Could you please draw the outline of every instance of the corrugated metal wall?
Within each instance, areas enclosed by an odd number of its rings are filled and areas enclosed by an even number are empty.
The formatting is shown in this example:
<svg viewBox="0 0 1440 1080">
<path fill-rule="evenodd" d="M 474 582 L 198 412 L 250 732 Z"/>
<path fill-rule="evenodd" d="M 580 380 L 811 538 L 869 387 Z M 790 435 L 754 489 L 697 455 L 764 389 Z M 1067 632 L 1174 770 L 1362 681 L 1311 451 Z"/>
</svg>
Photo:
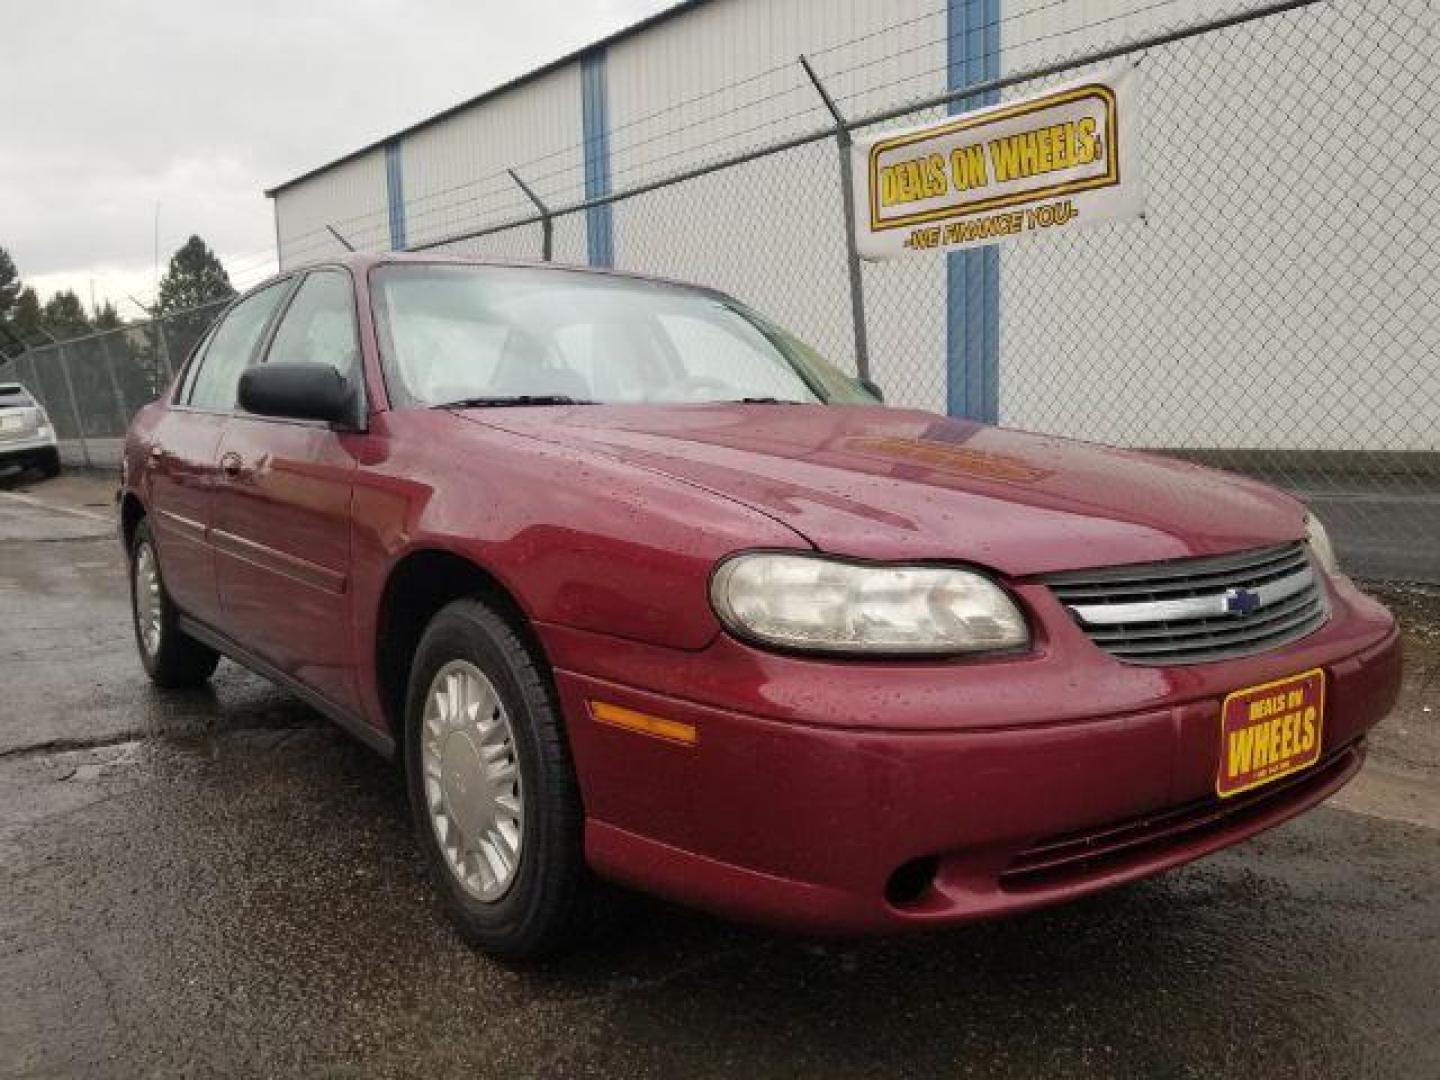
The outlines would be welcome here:
<svg viewBox="0 0 1440 1080">
<path fill-rule="evenodd" d="M 405 137 L 401 150 L 406 190 L 405 213 L 410 243 L 422 242 L 458 232 L 477 222 L 517 217 L 531 210 L 531 204 L 505 172 L 515 166 L 545 197 L 575 174 L 582 164 L 579 65 L 570 65 L 537 78 L 515 91 L 491 99 Z"/>
<path fill-rule="evenodd" d="M 385 153 L 378 149 L 339 165 L 312 179 L 287 189 L 275 199 L 275 211 L 279 264 L 283 268 L 342 252 L 344 248 L 325 228 L 330 224 L 360 249 L 384 249 L 389 247 Z"/>
<path fill-rule="evenodd" d="M 935 0 L 712 0 L 592 54 L 603 70 L 610 189 L 618 189 L 824 125 L 829 118 L 797 59 L 809 54 L 844 110 L 853 114 L 944 88 L 946 7 Z M 610 213 L 615 265 L 710 284 L 733 292 L 785 322 L 844 364 L 853 366 L 853 342 L 844 274 L 844 246 L 836 148 L 829 142 L 617 204 Z M 582 62 L 578 60 L 399 138 L 406 240 L 412 244 L 524 214 L 530 206 L 503 170 L 512 166 L 553 206 L 586 197 Z M 340 250 L 324 228 L 332 223 L 360 248 L 389 247 L 383 152 L 377 151 L 282 189 L 275 198 L 282 267 Z M 908 310 L 876 309 L 871 333 L 899 371 L 943 354 L 945 322 L 942 266 L 911 266 Z M 451 250 L 534 256 L 538 253 L 539 228 L 525 228 L 455 245 Z M 558 261 L 591 262 L 585 224 L 572 216 L 555 225 L 555 256 Z M 911 377 L 904 396 L 916 403 L 944 408 L 943 371 L 936 371 L 937 393 L 918 392 Z"/>
<path fill-rule="evenodd" d="M 1423 338 L 1385 331 L 1385 282 L 1418 272 L 1413 259 L 1387 259 L 1388 228 L 1407 214 L 1405 172 L 1419 166 L 1389 152 L 1404 123 L 1386 112 L 1380 90 L 1356 94 L 1356 76 L 1325 77 L 1334 55 L 1368 49 L 1380 70 L 1424 62 L 1424 41 L 1396 42 L 1393 26 L 1323 6 L 1305 10 L 1305 34 L 1217 33 L 1167 48 L 1146 62 L 1141 124 L 1152 207 L 1149 220 L 1004 247 L 999 254 L 997 404 L 1001 422 L 1131 445 L 1402 449 L 1426 449 L 1432 424 L 1419 414 L 1436 395 L 1415 390 L 1415 372 L 1437 378 Z M 514 166 L 552 206 L 624 188 L 824 125 L 828 118 L 796 58 L 809 55 L 847 115 L 860 115 L 945 89 L 957 0 L 710 0 L 399 139 L 405 236 L 411 244 L 524 215 L 531 207 L 503 170 Z M 600 262 L 717 285 L 766 310 L 845 364 L 853 357 L 836 149 L 829 140 L 657 191 L 555 223 L 556 259 Z M 864 268 L 872 373 L 898 403 L 943 410 L 953 400 L 960 311 L 944 258 L 916 259 Z M 1000 46 L 994 67 L 1004 74 L 1254 5 L 1259 0 L 994 0 Z M 323 228 L 333 223 L 360 247 L 387 248 L 391 234 L 383 150 L 377 150 L 280 191 L 275 204 L 282 266 L 339 249 Z M 1357 161 L 1387 161 L 1395 177 L 1371 177 L 1360 191 L 1332 161 L 1317 173 L 1315 147 L 1336 144 Z M 456 246 L 460 250 L 538 256 L 540 229 L 531 225 Z M 1364 409 L 1352 409 L 1356 382 L 1336 373 L 1337 357 L 1362 355 L 1377 366 Z M 1414 84 L 1429 100 L 1400 102 L 1407 117 L 1440 113 L 1434 79 Z M 1334 214 L 1357 196 L 1375 203 L 1353 229 L 1334 229 Z M 1220 383 L 1248 389 L 1206 408 L 1169 408 L 1176 399 L 1212 402 Z M 1440 169 L 1435 141 L 1411 144 L 1426 169 Z M 1430 0 L 1395 0 L 1420 25 Z"/>
</svg>

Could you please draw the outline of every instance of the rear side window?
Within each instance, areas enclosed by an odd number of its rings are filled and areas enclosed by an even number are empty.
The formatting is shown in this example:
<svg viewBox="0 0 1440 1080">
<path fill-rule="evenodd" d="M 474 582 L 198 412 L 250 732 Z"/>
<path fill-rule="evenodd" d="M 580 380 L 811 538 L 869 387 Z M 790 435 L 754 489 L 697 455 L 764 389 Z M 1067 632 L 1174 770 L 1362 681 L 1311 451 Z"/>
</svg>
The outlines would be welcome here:
<svg viewBox="0 0 1440 1080">
<path fill-rule="evenodd" d="M 0 409 L 26 407 L 33 407 L 34 399 L 27 393 L 23 387 L 16 385 L 0 386 Z"/>
<path fill-rule="evenodd" d="M 344 376 L 353 381 L 359 378 L 360 357 L 350 276 L 342 271 L 327 270 L 309 273 L 285 313 L 268 352 L 268 361 L 324 363 L 334 367 Z"/>
<path fill-rule="evenodd" d="M 238 382 L 241 375 L 251 363 L 261 335 L 269 319 L 289 285 L 289 280 L 276 283 L 245 299 L 231 309 L 214 333 L 200 363 L 190 393 L 189 404 L 199 408 L 230 410 L 236 406 Z"/>
</svg>

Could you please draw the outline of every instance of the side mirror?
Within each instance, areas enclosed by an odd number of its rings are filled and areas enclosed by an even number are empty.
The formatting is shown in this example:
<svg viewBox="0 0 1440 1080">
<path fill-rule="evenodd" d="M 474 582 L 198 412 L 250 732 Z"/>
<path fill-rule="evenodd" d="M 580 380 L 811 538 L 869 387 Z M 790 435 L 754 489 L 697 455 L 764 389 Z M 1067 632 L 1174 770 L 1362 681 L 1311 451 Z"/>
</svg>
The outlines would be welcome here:
<svg viewBox="0 0 1440 1080">
<path fill-rule="evenodd" d="M 871 394 L 879 401 L 883 403 L 885 399 L 883 391 L 879 385 L 873 381 L 867 378 L 858 378 L 857 382 L 864 390 Z"/>
<path fill-rule="evenodd" d="M 241 408 L 256 415 L 300 419 L 318 420 L 347 425 L 356 423 L 356 396 L 354 390 L 338 370 L 329 364 L 310 362 L 272 362 L 253 367 L 242 374 L 238 388 L 238 401 Z"/>
</svg>

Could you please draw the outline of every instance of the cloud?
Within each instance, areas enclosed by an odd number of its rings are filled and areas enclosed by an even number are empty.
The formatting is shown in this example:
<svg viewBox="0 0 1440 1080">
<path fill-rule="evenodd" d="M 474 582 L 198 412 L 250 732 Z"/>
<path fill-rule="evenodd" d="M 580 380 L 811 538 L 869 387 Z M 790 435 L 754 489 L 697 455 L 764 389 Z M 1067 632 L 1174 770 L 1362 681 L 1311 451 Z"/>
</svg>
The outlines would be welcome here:
<svg viewBox="0 0 1440 1080">
<path fill-rule="evenodd" d="M 93 2 L 55 0 L 18 8 L 8 16 L 4 105 L 0 107 L 0 238 L 26 279 L 44 291 L 73 286 L 87 302 L 92 278 L 99 298 L 122 303 L 127 292 L 152 293 L 155 213 L 159 205 L 161 262 L 192 233 L 199 233 L 221 254 L 240 286 L 273 270 L 273 217 L 263 189 L 418 120 L 668 6 L 671 0 L 528 0 L 523 4 L 450 0 L 251 0 L 242 4 L 172 0 Z"/>
</svg>

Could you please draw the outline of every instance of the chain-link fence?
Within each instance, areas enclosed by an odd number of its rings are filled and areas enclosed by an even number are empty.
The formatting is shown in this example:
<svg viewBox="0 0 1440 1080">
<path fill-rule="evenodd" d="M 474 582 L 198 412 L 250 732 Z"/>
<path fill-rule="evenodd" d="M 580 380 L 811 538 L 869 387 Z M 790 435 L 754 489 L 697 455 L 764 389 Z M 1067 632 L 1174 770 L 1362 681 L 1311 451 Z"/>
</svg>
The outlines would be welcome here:
<svg viewBox="0 0 1440 1080">
<path fill-rule="evenodd" d="M 1167 3 L 1127 7 L 1127 20 L 1092 17 L 1080 30 L 1022 33 L 1025 18 L 1055 3 L 1005 13 L 978 30 L 1007 37 L 953 91 L 894 106 L 894 72 L 877 59 L 846 65 L 838 47 L 817 52 L 812 72 L 766 73 L 765 93 L 795 103 L 767 145 L 717 139 L 724 155 L 641 177 L 618 168 L 611 194 L 586 198 L 540 182 L 538 210 L 527 192 L 514 191 L 500 212 L 423 210 L 439 223 L 415 248 L 584 263 L 590 216 L 607 213 L 615 266 L 705 283 L 735 293 L 796 331 L 850 370 L 868 372 L 893 404 L 995 417 L 1006 425 L 1177 455 L 1268 479 L 1308 500 L 1330 526 L 1355 573 L 1440 582 L 1440 217 L 1432 212 L 1440 192 L 1440 18 L 1431 0 L 1331 0 L 1274 5 L 1234 4 L 1210 23 L 1168 27 L 1134 19 Z M 922 122 L 976 103 L 1026 96 L 1124 58 L 1142 65 L 1141 161 L 1148 202 L 1145 219 L 1025 240 L 983 253 L 861 264 L 846 241 L 843 148 L 851 137 Z M 16 371 L 46 402 L 64 437 L 111 435 L 183 355 L 204 312 L 183 330 L 166 320 L 27 353 Z M 956 410 L 956 341 L 980 342 L 997 356 L 981 399 Z M 976 311 L 969 290 L 993 290 L 992 325 L 957 327 L 957 312 Z M 931 51 L 943 67 L 947 42 L 914 18 L 905 49 Z M 877 110 L 876 79 L 891 78 L 892 104 Z"/>
<path fill-rule="evenodd" d="M 88 466 L 111 466 L 118 463 L 120 443 L 134 413 L 160 393 L 225 304 L 219 302 L 112 330 L 32 348 L 0 366 L 0 381 L 20 381 L 47 410 L 68 462 Z"/>
</svg>

